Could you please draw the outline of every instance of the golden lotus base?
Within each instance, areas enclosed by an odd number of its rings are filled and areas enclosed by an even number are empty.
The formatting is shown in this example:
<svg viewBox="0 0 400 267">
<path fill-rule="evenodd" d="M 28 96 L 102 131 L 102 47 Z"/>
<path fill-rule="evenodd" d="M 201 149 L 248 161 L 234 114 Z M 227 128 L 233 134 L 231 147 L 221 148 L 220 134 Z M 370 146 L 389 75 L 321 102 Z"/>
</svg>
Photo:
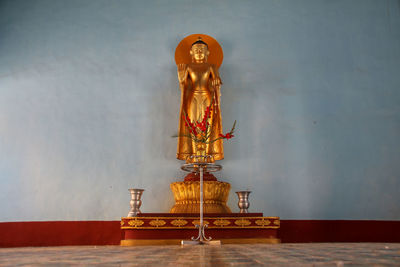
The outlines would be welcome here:
<svg viewBox="0 0 400 267">
<path fill-rule="evenodd" d="M 170 185 L 172 191 L 174 195 L 175 200 L 175 204 L 170 211 L 170 213 L 199 213 L 200 195 L 200 181 L 185 181 L 183 182 L 175 182 Z M 203 188 L 203 192 L 204 204 L 203 202 L 204 213 L 232 213 L 226 203 L 228 199 L 230 187 L 229 183 L 217 181 L 204 181 Z"/>
</svg>

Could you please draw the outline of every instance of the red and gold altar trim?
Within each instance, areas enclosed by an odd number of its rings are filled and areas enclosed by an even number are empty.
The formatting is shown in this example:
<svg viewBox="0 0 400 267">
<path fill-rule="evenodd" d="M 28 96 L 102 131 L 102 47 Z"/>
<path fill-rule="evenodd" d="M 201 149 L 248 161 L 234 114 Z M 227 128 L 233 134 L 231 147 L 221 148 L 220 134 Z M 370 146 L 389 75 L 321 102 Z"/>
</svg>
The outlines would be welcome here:
<svg viewBox="0 0 400 267">
<path fill-rule="evenodd" d="M 181 240 L 189 240 L 193 236 L 197 236 L 198 230 L 195 226 L 199 224 L 199 216 L 195 214 L 153 213 L 142 213 L 135 217 L 123 217 L 121 220 L 122 239 L 120 245 L 125 246 L 148 245 L 179 245 Z M 278 231 L 280 227 L 280 217 L 264 217 L 262 213 L 249 213 L 245 214 L 235 213 L 210 213 L 204 215 L 204 224 L 209 225 L 206 229 L 206 235 L 211 237 L 215 240 L 219 240 L 225 244 L 266 243 L 280 243 L 278 236 Z"/>
<path fill-rule="evenodd" d="M 183 217 L 178 216 L 174 217 L 123 217 L 121 220 L 121 229 L 125 230 L 130 229 L 195 229 L 199 222 L 199 217 Z M 228 216 L 226 217 L 204 217 L 204 224 L 208 225 L 207 229 L 249 229 L 253 228 L 260 229 L 279 229 L 280 225 L 280 221 L 279 217 L 232 217 Z"/>
</svg>

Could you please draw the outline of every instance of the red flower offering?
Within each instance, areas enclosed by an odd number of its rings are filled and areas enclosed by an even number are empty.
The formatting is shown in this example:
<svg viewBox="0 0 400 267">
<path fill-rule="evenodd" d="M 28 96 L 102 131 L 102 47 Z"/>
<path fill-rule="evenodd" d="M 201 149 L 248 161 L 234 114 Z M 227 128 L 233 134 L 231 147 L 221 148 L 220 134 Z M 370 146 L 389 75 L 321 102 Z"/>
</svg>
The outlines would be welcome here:
<svg viewBox="0 0 400 267">
<path fill-rule="evenodd" d="M 209 121 L 211 117 L 212 106 L 214 102 L 212 99 L 210 106 L 207 107 L 204 113 L 204 115 L 201 121 L 192 121 L 188 115 L 184 114 L 185 127 L 189 127 L 188 128 L 190 135 L 182 135 L 188 137 L 189 137 L 197 143 L 202 143 L 209 144 L 221 139 L 230 139 L 234 137 L 233 133 L 235 129 L 236 121 L 234 123 L 231 131 L 225 134 L 219 134 L 218 138 L 209 141 L 210 136 L 211 128 Z"/>
</svg>

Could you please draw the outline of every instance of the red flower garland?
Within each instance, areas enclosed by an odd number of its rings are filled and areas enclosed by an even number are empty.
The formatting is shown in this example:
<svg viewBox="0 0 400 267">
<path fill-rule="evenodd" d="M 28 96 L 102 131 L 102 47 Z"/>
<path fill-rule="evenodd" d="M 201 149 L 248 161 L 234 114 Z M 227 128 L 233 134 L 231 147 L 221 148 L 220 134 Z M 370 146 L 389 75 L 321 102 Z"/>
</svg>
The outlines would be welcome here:
<svg viewBox="0 0 400 267">
<path fill-rule="evenodd" d="M 207 106 L 203 117 L 201 121 L 192 121 L 189 116 L 185 113 L 183 116 L 185 122 L 185 126 L 188 127 L 190 134 L 188 137 L 192 138 L 195 142 L 210 143 L 214 142 L 221 139 L 230 139 L 234 137 L 233 133 L 235 129 L 236 121 L 235 121 L 231 130 L 231 131 L 225 134 L 219 134 L 219 137 L 213 140 L 209 141 L 208 140 L 210 136 L 208 133 L 209 131 L 210 125 L 208 121 L 211 117 L 212 107 L 211 109 L 213 102 L 214 104 L 214 100 L 212 100 L 210 106 Z"/>
</svg>

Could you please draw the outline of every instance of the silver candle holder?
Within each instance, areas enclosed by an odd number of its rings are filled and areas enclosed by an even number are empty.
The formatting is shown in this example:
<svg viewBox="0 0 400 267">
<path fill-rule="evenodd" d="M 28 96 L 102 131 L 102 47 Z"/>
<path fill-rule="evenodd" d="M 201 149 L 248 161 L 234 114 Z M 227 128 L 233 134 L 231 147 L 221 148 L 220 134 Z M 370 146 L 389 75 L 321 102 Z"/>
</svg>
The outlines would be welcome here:
<svg viewBox="0 0 400 267">
<path fill-rule="evenodd" d="M 239 200 L 238 202 L 238 206 L 240 210 L 240 213 L 248 213 L 248 209 L 250 206 L 249 200 L 248 200 L 250 192 L 252 191 L 237 191 L 239 192 L 235 192 L 238 196 Z"/>
<path fill-rule="evenodd" d="M 128 217 L 134 217 L 141 213 L 140 208 L 142 203 L 141 198 L 144 189 L 127 189 L 130 191 L 131 195 L 130 206 L 131 208 L 127 216 Z"/>
</svg>

